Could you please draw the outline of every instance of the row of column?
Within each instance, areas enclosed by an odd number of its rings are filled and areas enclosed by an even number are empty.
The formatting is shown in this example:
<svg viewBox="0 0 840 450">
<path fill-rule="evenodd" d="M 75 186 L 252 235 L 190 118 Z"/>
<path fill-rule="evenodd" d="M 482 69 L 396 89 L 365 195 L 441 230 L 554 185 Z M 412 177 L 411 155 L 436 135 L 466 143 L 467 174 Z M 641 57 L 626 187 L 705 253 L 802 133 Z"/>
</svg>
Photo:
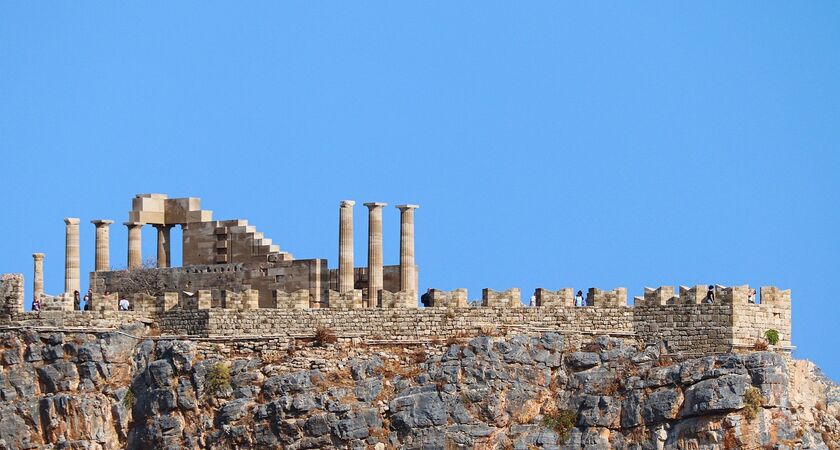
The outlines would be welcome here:
<svg viewBox="0 0 840 450">
<path fill-rule="evenodd" d="M 65 218 L 66 229 L 65 250 L 65 274 L 64 293 L 72 293 L 80 289 L 79 225 L 80 218 Z M 95 271 L 110 271 L 110 239 L 109 235 L 111 220 L 91 220 L 95 227 Z M 128 269 L 138 268 L 142 266 L 141 241 L 141 230 L 144 223 L 134 222 L 125 222 L 128 229 Z M 170 253 L 170 231 L 173 225 L 155 225 L 158 233 L 158 246 L 157 267 L 169 267 L 171 263 Z M 35 298 L 39 298 L 43 293 L 43 269 L 44 253 L 33 253 L 34 264 L 33 291 Z"/>
<path fill-rule="evenodd" d="M 383 277 L 382 216 L 382 209 L 387 203 L 372 202 L 363 204 L 368 208 L 368 299 L 375 299 L 384 286 Z M 340 203 L 339 236 L 339 293 L 354 290 L 353 220 L 353 208 L 355 201 L 345 200 Z M 416 273 L 414 255 L 414 211 L 419 205 L 404 204 L 396 206 L 400 211 L 400 291 L 414 291 L 416 287 Z"/>
</svg>

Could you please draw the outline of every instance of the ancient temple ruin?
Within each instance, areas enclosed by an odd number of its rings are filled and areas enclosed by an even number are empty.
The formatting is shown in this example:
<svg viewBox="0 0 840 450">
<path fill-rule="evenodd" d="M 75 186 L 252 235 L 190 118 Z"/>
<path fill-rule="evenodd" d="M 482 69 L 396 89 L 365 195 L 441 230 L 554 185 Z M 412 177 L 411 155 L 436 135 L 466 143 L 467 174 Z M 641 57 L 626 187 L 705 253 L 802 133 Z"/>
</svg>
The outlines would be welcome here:
<svg viewBox="0 0 840 450">
<path fill-rule="evenodd" d="M 629 306 L 626 288 L 588 288 L 584 307 L 575 306 L 573 288 L 534 289 L 533 304 L 523 305 L 519 287 L 500 291 L 483 289 L 480 302 L 470 302 L 466 289 L 427 291 L 422 309 L 418 303 L 418 271 L 414 256 L 414 215 L 418 205 L 400 204 L 400 265 L 384 266 L 382 216 L 386 203 L 364 203 L 368 210 L 368 248 L 366 266 L 356 267 L 353 249 L 353 200 L 339 202 L 339 238 L 337 267 L 331 269 L 326 258 L 296 259 L 244 219 L 214 220 L 211 211 L 201 209 L 200 198 L 170 198 L 162 194 L 140 194 L 134 198 L 128 216 L 127 269 L 111 270 L 109 230 L 113 220 L 91 220 L 95 228 L 95 270 L 89 274 L 93 293 L 90 311 L 74 311 L 73 294 L 80 287 L 79 218 L 65 218 L 66 241 L 64 294 L 48 295 L 44 293 L 43 253 L 34 253 L 33 298 L 41 300 L 41 312 L 24 311 L 24 276 L 10 273 L 0 277 L 0 322 L 17 326 L 112 327 L 138 319 L 155 325 L 162 334 L 205 336 L 293 337 L 311 335 L 315 329 L 326 327 L 345 337 L 410 341 L 479 333 L 491 328 L 503 332 L 527 329 L 556 331 L 578 337 L 606 334 L 644 342 L 662 342 L 671 351 L 710 353 L 750 348 L 770 329 L 779 333 L 778 349 L 792 350 L 790 331 L 791 306 L 790 291 L 762 286 L 760 303 L 751 302 L 749 286 L 713 286 L 714 300 L 707 299 L 707 285 L 649 288 Z M 141 231 L 146 224 L 157 230 L 156 267 L 143 267 Z M 171 257 L 171 229 L 176 225 L 182 228 L 183 262 L 175 268 Z M 117 311 L 120 298 L 130 299 L 131 311 Z"/>
</svg>

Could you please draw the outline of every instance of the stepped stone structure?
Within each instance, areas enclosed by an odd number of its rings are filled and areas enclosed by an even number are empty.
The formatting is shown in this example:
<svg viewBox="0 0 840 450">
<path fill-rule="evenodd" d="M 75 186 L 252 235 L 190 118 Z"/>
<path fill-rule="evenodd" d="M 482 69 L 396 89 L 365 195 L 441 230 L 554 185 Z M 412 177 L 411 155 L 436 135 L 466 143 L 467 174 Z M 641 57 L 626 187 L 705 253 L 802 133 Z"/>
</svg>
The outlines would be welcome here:
<svg viewBox="0 0 840 450">
<path fill-rule="evenodd" d="M 288 337 L 312 335 L 317 328 L 328 328 L 341 336 L 363 339 L 386 339 L 411 342 L 487 332 L 490 328 L 501 334 L 524 330 L 562 332 L 572 341 L 582 341 L 584 336 L 603 334 L 644 343 L 658 342 L 669 351 L 690 354 L 720 353 L 752 348 L 771 329 L 780 337 L 776 349 L 791 351 L 791 293 L 774 287 L 761 287 L 759 303 L 751 302 L 749 286 L 712 286 L 713 297 L 708 295 L 708 285 L 648 288 L 628 306 L 626 288 L 587 290 L 585 307 L 575 307 L 573 288 L 535 289 L 535 305 L 526 307 L 521 300 L 521 289 L 483 290 L 480 302 L 470 302 L 466 288 L 449 291 L 430 289 L 422 296 L 423 309 L 418 306 L 418 268 L 415 262 L 414 224 L 416 205 L 404 204 L 397 206 L 400 212 L 400 265 L 383 266 L 382 202 L 368 202 L 368 251 L 366 267 L 354 267 L 352 214 L 355 202 L 347 199 L 339 203 L 338 266 L 330 269 L 327 258 L 296 259 L 244 219 L 214 220 L 211 211 L 203 210 L 197 197 L 170 198 L 162 194 L 139 194 L 133 200 L 128 216 L 128 268 L 113 271 L 109 258 L 109 220 L 92 220 L 96 227 L 95 264 L 89 280 L 93 295 L 88 311 L 73 311 L 73 291 L 79 289 L 79 218 L 66 218 L 65 293 L 52 296 L 43 294 L 43 253 L 34 253 L 33 295 L 41 300 L 41 312 L 24 311 L 24 276 L 11 273 L 0 277 L 0 324 L 34 326 L 113 327 L 139 320 L 153 324 L 161 334 L 212 337 Z M 157 267 L 142 267 L 141 230 L 147 224 L 157 229 Z M 183 262 L 171 261 L 171 228 L 181 226 Z M 131 311 L 118 311 L 119 299 L 129 299 Z"/>
</svg>

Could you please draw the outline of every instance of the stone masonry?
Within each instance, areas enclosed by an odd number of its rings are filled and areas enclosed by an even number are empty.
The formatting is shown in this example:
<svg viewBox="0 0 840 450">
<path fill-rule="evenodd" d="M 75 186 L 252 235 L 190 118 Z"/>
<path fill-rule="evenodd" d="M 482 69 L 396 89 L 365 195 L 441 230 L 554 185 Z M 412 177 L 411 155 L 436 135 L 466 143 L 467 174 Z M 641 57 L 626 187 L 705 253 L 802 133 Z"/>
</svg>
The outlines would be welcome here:
<svg viewBox="0 0 840 450">
<path fill-rule="evenodd" d="M 128 270 L 111 270 L 109 258 L 109 220 L 96 220 L 95 269 L 90 275 L 93 298 L 90 311 L 73 311 L 72 291 L 79 289 L 79 218 L 66 218 L 65 292 L 54 297 L 43 293 L 43 253 L 34 253 L 34 294 L 42 297 L 42 312 L 24 312 L 24 277 L 12 274 L 0 276 L 0 325 L 114 327 L 138 320 L 153 324 L 164 334 L 209 337 L 279 337 L 311 336 L 319 328 L 328 328 L 341 337 L 412 342 L 482 333 L 506 334 L 517 331 L 550 331 L 566 333 L 573 341 L 587 335 L 604 334 L 645 343 L 659 342 L 668 352 L 705 354 L 751 349 L 772 329 L 781 336 L 777 348 L 788 352 L 791 348 L 791 291 L 762 286 L 759 304 L 748 301 L 749 286 L 713 286 L 714 300 L 707 300 L 708 285 L 648 288 L 628 306 L 626 288 L 588 289 L 585 307 L 575 307 L 572 288 L 534 290 L 535 306 L 522 305 L 520 288 L 482 291 L 481 302 L 470 304 L 466 288 L 446 291 L 431 288 L 423 298 L 427 308 L 418 308 L 413 216 L 418 205 L 400 204 L 400 265 L 383 266 L 382 203 L 368 202 L 368 251 L 366 267 L 354 267 L 352 214 L 353 200 L 340 202 L 339 219 L 338 268 L 330 269 L 326 258 L 296 259 L 243 219 L 213 220 L 211 211 L 201 210 L 199 198 L 170 198 L 162 194 L 139 194 L 133 200 L 128 222 Z M 148 224 L 158 229 L 158 268 L 141 268 L 141 228 Z M 176 225 L 183 228 L 183 265 L 172 267 L 169 230 Z M 117 311 L 120 298 L 130 299 L 133 311 Z"/>
</svg>

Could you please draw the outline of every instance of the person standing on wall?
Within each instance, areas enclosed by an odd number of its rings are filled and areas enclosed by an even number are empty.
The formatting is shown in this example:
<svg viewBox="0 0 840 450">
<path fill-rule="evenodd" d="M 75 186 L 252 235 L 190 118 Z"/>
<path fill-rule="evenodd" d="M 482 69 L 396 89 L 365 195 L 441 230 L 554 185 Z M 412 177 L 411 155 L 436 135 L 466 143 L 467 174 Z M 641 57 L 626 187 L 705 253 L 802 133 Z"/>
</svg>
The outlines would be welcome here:
<svg viewBox="0 0 840 450">
<path fill-rule="evenodd" d="M 75 290 L 73 296 L 74 294 L 74 300 L 73 298 L 74 304 L 74 310 L 76 311 L 80 311 L 81 309 L 80 305 L 81 301 L 80 294 L 78 290 Z"/>
<path fill-rule="evenodd" d="M 705 303 L 714 303 L 715 299 L 714 285 L 709 285 L 708 288 L 707 294 L 705 299 Z"/>
<path fill-rule="evenodd" d="M 581 290 L 578 290 L 574 298 L 575 300 L 575 306 L 577 307 L 581 307 L 585 306 L 584 303 L 583 295 Z"/>
</svg>

